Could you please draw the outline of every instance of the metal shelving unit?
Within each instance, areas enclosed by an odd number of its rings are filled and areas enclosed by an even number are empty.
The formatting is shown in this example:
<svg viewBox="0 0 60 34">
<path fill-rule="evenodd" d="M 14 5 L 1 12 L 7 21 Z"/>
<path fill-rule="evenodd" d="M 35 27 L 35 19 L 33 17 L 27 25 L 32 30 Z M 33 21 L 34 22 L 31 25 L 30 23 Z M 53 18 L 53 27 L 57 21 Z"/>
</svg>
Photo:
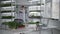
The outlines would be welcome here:
<svg viewBox="0 0 60 34">
<path fill-rule="evenodd" d="M 40 6 L 40 10 L 30 10 L 29 13 L 32 12 L 39 12 L 40 14 L 40 16 L 35 16 L 33 15 L 28 17 L 31 18 L 33 19 L 34 18 L 40 19 L 40 23 L 41 22 L 41 18 L 42 18 L 41 12 L 45 12 L 43 10 L 45 9 L 41 10 L 41 5 L 45 5 L 41 3 L 41 0 L 40 1 L 40 3 L 37 3 L 34 5 L 34 3 L 31 5 L 29 6 L 36 6 Z M 35 8 L 38 9 L 38 8 L 39 7 Z M 39 4 L 40 5 L 38 5 L 38 4 Z"/>
<path fill-rule="evenodd" d="M 0 8 L 1 6 L 1 12 L 0 10 L 1 15 L 1 19 L 2 23 L 7 22 L 14 21 L 15 16 L 13 16 L 13 13 L 16 11 L 13 10 L 15 6 L 14 3 L 13 1 L 12 3 L 12 0 L 11 1 L 9 0 L 11 2 L 1 1 Z M 5 28 L 4 27 L 2 24 L 2 27 L 3 29 L 6 29 L 6 25 Z M 5 3 L 4 4 L 4 2 L 5 2 Z M 13 6 L 14 6 L 14 7 L 13 8 Z M 8 8 L 7 9 L 7 7 L 8 7 Z"/>
</svg>

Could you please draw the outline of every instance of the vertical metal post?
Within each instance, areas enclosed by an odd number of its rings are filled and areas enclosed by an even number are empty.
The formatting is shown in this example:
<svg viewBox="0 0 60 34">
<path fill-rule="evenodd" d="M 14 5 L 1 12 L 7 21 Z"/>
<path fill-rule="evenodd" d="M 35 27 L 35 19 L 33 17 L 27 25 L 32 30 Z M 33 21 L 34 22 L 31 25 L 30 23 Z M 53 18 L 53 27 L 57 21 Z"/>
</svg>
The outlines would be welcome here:
<svg viewBox="0 0 60 34">
<path fill-rule="evenodd" d="M 39 25 L 41 22 L 41 15 L 42 17 L 41 12 L 41 7 L 42 3 L 41 5 L 41 0 L 40 1 L 40 21 Z M 38 28 L 40 28 L 39 32 L 40 30 L 39 34 L 41 34 L 41 26 Z"/>
<path fill-rule="evenodd" d="M 53 30 L 55 29 L 51 28 L 51 34 L 54 34 Z"/>
<path fill-rule="evenodd" d="M 11 1 L 11 17 L 12 15 L 12 8 L 13 10 L 12 5 L 12 0 Z M 12 17 L 11 20 L 12 22 Z"/>
<path fill-rule="evenodd" d="M 22 7 L 23 11 L 23 19 L 25 23 L 25 7 L 26 6 Z"/>
<path fill-rule="evenodd" d="M 52 17 L 52 0 L 51 0 L 50 4 L 51 2 L 51 19 Z"/>
<path fill-rule="evenodd" d="M 15 17 L 16 11 L 16 0 L 15 0 L 14 7 L 15 5 L 14 12 L 14 17 L 17 18 Z"/>
<path fill-rule="evenodd" d="M 2 23 L 1 14 L 1 5 L 0 7 L 0 26 L 2 26 L 1 23 Z M 1 0 L 0 3 L 1 4 Z"/>
<path fill-rule="evenodd" d="M 28 17 L 29 17 L 28 14 L 29 16 L 28 5 L 27 7 L 27 24 L 29 22 L 29 18 Z"/>
<path fill-rule="evenodd" d="M 41 17 L 41 0 L 40 1 L 40 15 Z M 40 22 L 41 22 L 41 18 L 40 17 Z"/>
<path fill-rule="evenodd" d="M 59 22 L 60 20 L 60 9 L 59 11 Z M 59 5 L 59 10 L 60 8 L 60 3 Z M 59 0 L 59 4 L 60 2 L 60 0 Z"/>
</svg>

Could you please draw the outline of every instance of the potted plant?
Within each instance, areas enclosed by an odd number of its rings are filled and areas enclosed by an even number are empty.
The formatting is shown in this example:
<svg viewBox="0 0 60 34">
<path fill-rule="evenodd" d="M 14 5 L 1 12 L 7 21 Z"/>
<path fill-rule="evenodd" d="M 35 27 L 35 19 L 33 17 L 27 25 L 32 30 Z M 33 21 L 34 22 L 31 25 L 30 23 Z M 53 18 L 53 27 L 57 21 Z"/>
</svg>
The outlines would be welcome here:
<svg viewBox="0 0 60 34">
<path fill-rule="evenodd" d="M 18 23 L 19 24 L 18 28 L 20 28 L 25 27 L 24 23 L 22 19 L 15 19 L 14 21 Z"/>
<path fill-rule="evenodd" d="M 39 25 L 40 22 L 38 21 L 37 20 L 36 25 Z"/>
<path fill-rule="evenodd" d="M 26 26 L 24 25 L 19 25 L 19 28 L 24 28 Z"/>
<path fill-rule="evenodd" d="M 5 22 L 1 24 L 8 25 L 10 29 L 17 29 L 19 25 L 19 24 L 13 21 L 14 22 Z"/>
<path fill-rule="evenodd" d="M 23 22 L 20 22 L 19 24 L 19 28 L 24 28 L 25 26 Z"/>
</svg>

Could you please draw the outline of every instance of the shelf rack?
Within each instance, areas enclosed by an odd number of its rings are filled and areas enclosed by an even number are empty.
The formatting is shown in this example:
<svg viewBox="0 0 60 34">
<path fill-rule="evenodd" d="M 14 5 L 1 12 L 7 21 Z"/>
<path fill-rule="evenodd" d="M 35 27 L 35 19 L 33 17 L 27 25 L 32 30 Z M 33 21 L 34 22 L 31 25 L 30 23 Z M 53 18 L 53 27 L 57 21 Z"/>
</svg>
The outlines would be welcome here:
<svg viewBox="0 0 60 34">
<path fill-rule="evenodd" d="M 40 7 L 40 10 L 31 10 L 30 9 L 29 13 L 32 12 L 39 12 L 40 14 L 40 16 L 32 16 L 34 15 L 28 17 L 31 18 L 33 19 L 34 18 L 40 19 L 40 23 L 41 22 L 41 18 L 42 18 L 41 12 L 44 12 L 44 8 L 42 11 Z M 43 3 L 41 3 L 41 0 L 40 1 L 40 3 L 38 3 L 34 4 L 34 3 L 28 6 L 40 6 L 45 4 Z M 36 8 L 38 9 L 38 7 Z"/>
<path fill-rule="evenodd" d="M 0 15 L 1 19 L 0 17 L 1 21 L 1 24 L 5 22 L 15 21 L 14 20 L 15 16 L 13 16 L 13 12 L 14 14 L 15 10 L 13 10 L 12 6 L 16 6 L 13 4 L 15 3 L 11 1 L 13 0 L 8 0 L 12 2 L 1 1 L 0 6 L 1 10 L 0 8 L 1 12 L 0 10 L 1 17 Z M 5 7 L 11 7 L 9 11 L 8 9 L 10 8 L 7 9 L 4 9 Z M 5 30 L 6 28 L 6 24 L 5 27 L 5 28 L 4 27 L 3 25 L 1 25 L 2 27 L 0 28 L 4 28 Z M 9 15 L 10 13 L 12 15 Z M 8 12 L 9 14 L 7 14 Z M 7 3 L 4 3 L 5 2 Z M 2 16 L 2 14 L 3 14 L 3 15 Z M 3 8 L 3 7 L 4 7 L 4 8 Z"/>
</svg>

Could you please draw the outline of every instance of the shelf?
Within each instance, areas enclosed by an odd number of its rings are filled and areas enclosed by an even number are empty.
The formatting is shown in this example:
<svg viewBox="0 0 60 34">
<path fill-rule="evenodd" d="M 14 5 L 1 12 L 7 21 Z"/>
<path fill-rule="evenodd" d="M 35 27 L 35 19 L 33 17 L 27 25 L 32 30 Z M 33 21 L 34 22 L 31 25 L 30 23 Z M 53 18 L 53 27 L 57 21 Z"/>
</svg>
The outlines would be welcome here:
<svg viewBox="0 0 60 34">
<path fill-rule="evenodd" d="M 10 10 L 8 11 L 1 11 L 1 13 L 5 13 L 12 12 L 15 12 Z"/>
<path fill-rule="evenodd" d="M 15 3 L 15 1 L 10 2 L 12 1 L 10 0 L 5 1 L 7 0 L 3 1 L 0 2 L 4 4 L 11 3 Z"/>
<path fill-rule="evenodd" d="M 26 6 L 39 6 L 36 4 L 25 4 L 23 5 Z M 22 6 L 23 4 L 19 4 L 19 3 L 15 5 Z M 39 5 L 40 6 L 43 4 Z"/>
<path fill-rule="evenodd" d="M 42 3 L 38 3 L 37 5 L 44 5 L 44 3 L 40 4 Z"/>
<path fill-rule="evenodd" d="M 32 11 L 28 11 L 31 12 L 43 12 L 43 10 L 30 10 Z"/>
<path fill-rule="evenodd" d="M 35 4 L 40 5 L 44 5 L 44 3 L 39 1 L 36 1 L 32 2 L 34 1 L 31 2 L 27 1 L 31 4 Z"/>
<path fill-rule="evenodd" d="M 50 20 L 60 20 L 58 19 L 50 18 L 52 19 Z"/>
<path fill-rule="evenodd" d="M 42 16 L 31 16 L 28 18 L 42 18 Z"/>
<path fill-rule="evenodd" d="M 50 18 L 42 17 L 42 19 L 47 19 L 56 20 L 60 20 L 58 19 Z"/>
<path fill-rule="evenodd" d="M 36 24 L 36 22 L 30 22 L 27 24 Z"/>
<path fill-rule="evenodd" d="M 3 7 L 12 6 L 10 5 L 14 6 L 16 5 L 9 3 L 5 4 L 0 4 L 0 7 Z"/>
<path fill-rule="evenodd" d="M 14 17 L 13 19 L 2 19 L 2 22 L 9 22 L 14 21 Z"/>
<path fill-rule="evenodd" d="M 15 18 L 13 16 L 2 16 L 2 19 L 8 19 Z"/>
</svg>

